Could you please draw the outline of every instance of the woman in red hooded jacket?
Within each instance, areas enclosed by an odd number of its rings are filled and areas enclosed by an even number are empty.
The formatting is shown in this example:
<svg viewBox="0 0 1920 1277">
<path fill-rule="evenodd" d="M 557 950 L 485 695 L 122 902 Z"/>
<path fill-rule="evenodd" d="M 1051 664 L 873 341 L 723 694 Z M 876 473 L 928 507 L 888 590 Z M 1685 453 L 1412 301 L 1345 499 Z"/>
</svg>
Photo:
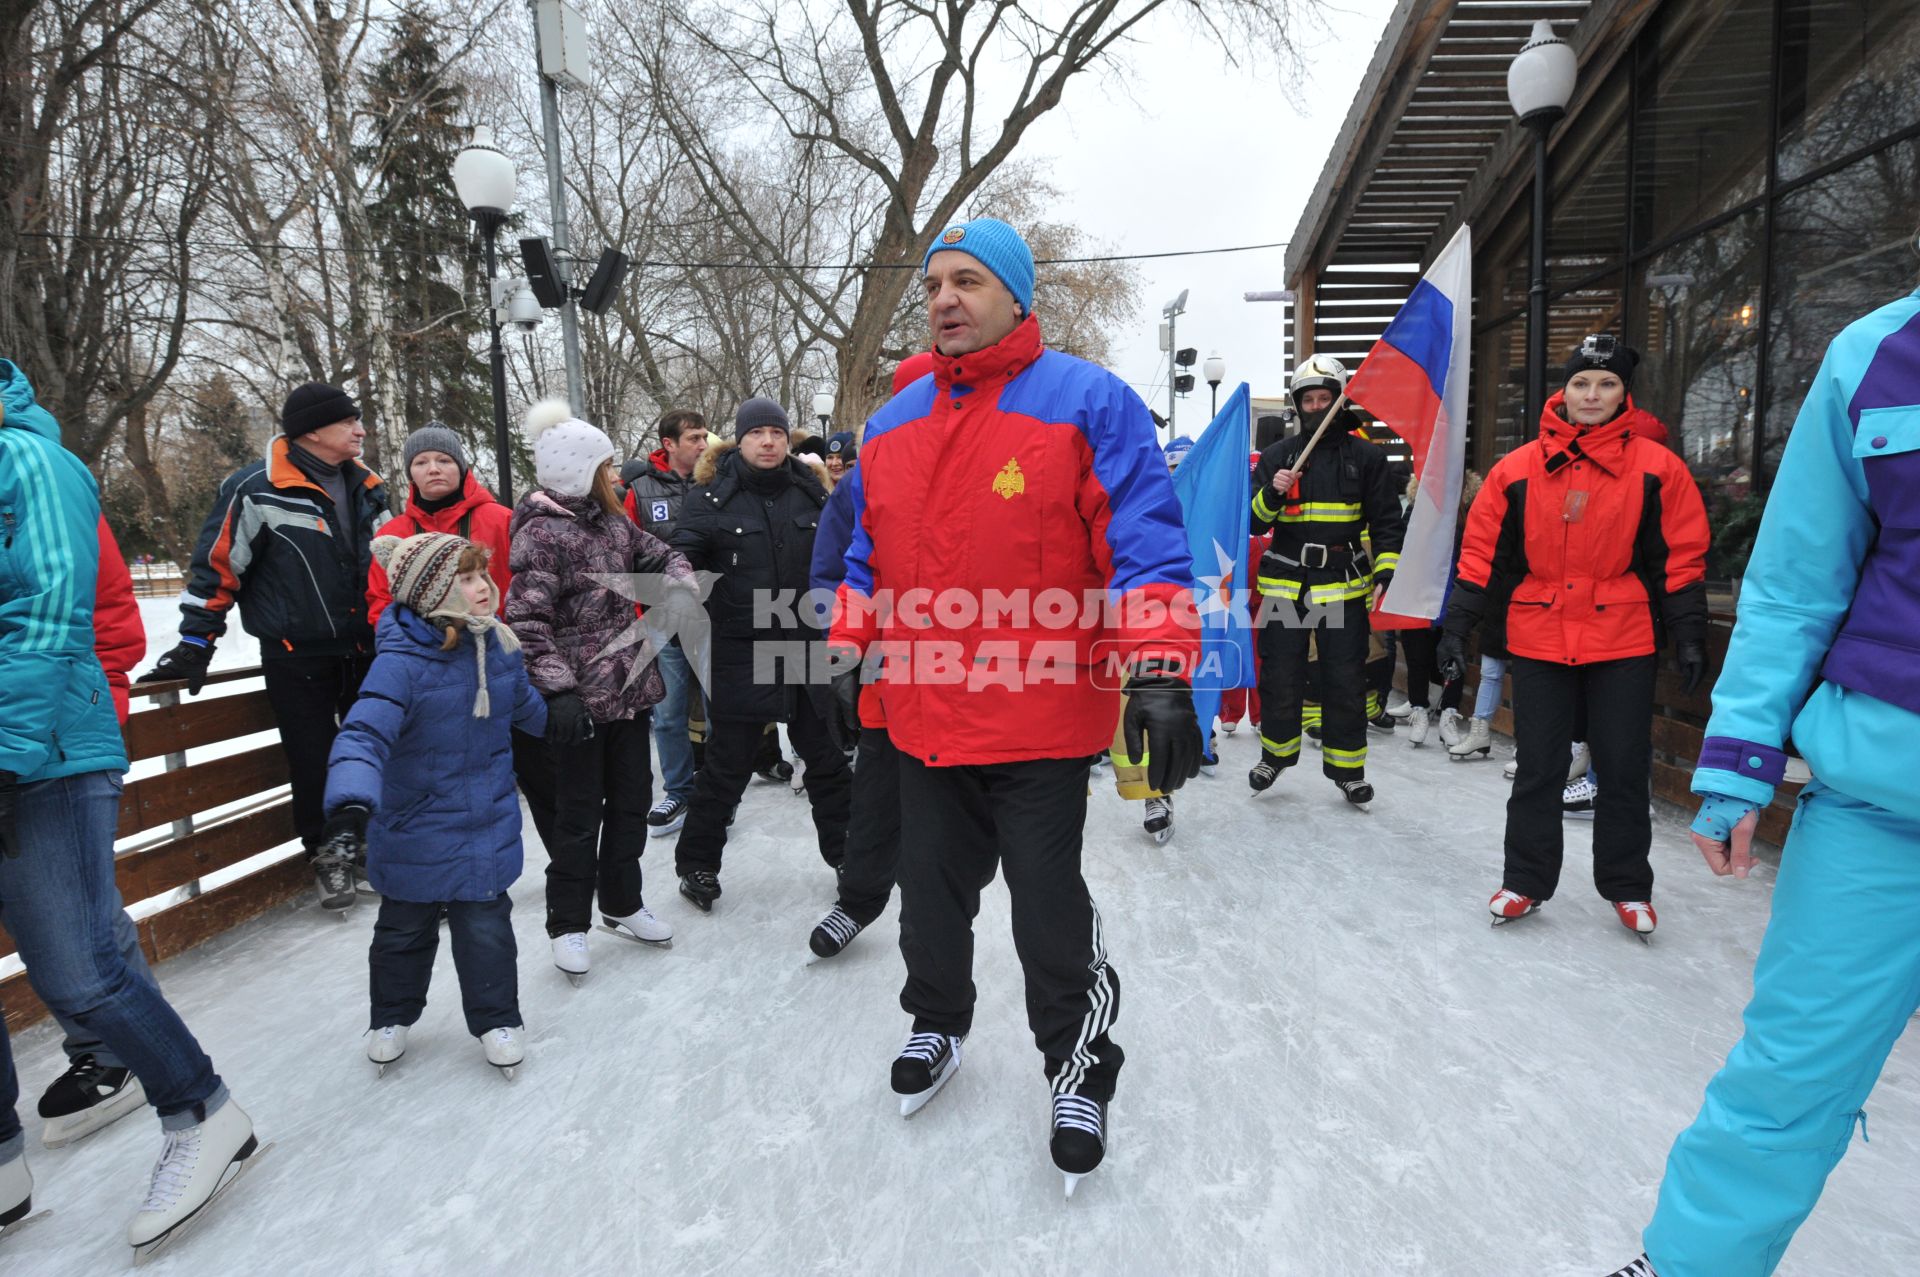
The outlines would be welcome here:
<svg viewBox="0 0 1920 1277">
<path fill-rule="evenodd" d="M 1639 356 L 1607 333 L 1587 337 L 1566 364 L 1564 387 L 1545 404 L 1538 438 L 1498 461 L 1471 507 L 1438 656 L 1449 680 L 1464 671 L 1466 639 L 1492 607 L 1504 608 L 1512 674 L 1519 767 L 1508 806 L 1503 882 L 1489 903 L 1496 925 L 1528 914 L 1554 894 L 1563 860 L 1561 795 L 1577 707 L 1584 706 L 1593 761 L 1600 783 L 1594 834 L 1594 884 L 1627 928 L 1644 938 L 1654 928 L 1647 791 L 1656 654 L 1663 633 L 1672 642 L 1690 692 L 1705 673 L 1705 556 L 1710 538 L 1704 503 L 1681 457 L 1651 440 L 1628 391 Z"/>
</svg>

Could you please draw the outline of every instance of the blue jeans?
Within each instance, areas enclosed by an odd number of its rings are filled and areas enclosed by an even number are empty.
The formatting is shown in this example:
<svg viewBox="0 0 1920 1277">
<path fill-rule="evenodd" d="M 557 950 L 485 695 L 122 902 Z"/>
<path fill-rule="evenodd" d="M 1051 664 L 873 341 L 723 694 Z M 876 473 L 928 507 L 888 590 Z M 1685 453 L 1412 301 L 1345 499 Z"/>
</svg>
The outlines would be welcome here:
<svg viewBox="0 0 1920 1277">
<path fill-rule="evenodd" d="M 225 1102 L 227 1093 L 207 1056 L 148 974 L 134 971 L 122 954 L 118 927 L 125 914 L 115 881 L 113 853 L 121 780 L 115 773 L 97 772 L 21 785 L 17 798 L 20 856 L 0 858 L 0 920 L 15 941 L 35 993 L 62 1022 L 99 1041 L 136 1074 L 168 1130 L 196 1125 Z M 0 1163 L 19 1155 L 24 1137 L 15 1109 L 20 1090 L 5 1029 L 0 1027 Z"/>
<path fill-rule="evenodd" d="M 82 1027 L 69 1017 L 55 1012 L 54 1017 L 66 1034 L 61 1048 L 71 1061 L 90 1054 L 98 1065 L 108 1068 L 126 1068 L 126 1064 L 92 1032 Z M 140 944 L 137 928 L 123 908 L 117 914 L 114 921 L 116 944 L 129 968 L 137 977 L 157 987 Z"/>
<path fill-rule="evenodd" d="M 656 662 L 665 687 L 665 698 L 653 708 L 654 753 L 665 796 L 684 802 L 691 800 L 694 783 L 693 749 L 688 733 L 689 696 L 702 695 L 678 640 L 660 649 Z"/>
<path fill-rule="evenodd" d="M 1643 1234 L 1644 1247 L 1661 1277 L 1760 1277 L 1772 1273 L 1857 1130 L 1865 1127 L 1864 1105 L 1892 1048 L 1920 1003 L 1920 856 L 1920 824 L 1815 782 L 1803 790 L 1774 889 L 1772 914 L 1758 955 L 1743 1036 L 1707 1088 L 1700 1113 L 1672 1147 L 1653 1220 Z"/>
<path fill-rule="evenodd" d="M 415 1024 L 423 1011 L 439 941 L 440 909 L 445 908 L 468 1032 L 477 1037 L 496 1027 L 516 1027 L 522 1024 L 517 997 L 517 949 L 511 922 L 511 898 L 504 892 L 490 901 L 414 902 L 383 898 L 369 951 L 371 1028 Z"/>
<path fill-rule="evenodd" d="M 1480 655 L 1480 677 L 1472 717 L 1490 719 L 1499 707 L 1503 680 L 1509 663 L 1504 659 L 1484 654 Z"/>
</svg>

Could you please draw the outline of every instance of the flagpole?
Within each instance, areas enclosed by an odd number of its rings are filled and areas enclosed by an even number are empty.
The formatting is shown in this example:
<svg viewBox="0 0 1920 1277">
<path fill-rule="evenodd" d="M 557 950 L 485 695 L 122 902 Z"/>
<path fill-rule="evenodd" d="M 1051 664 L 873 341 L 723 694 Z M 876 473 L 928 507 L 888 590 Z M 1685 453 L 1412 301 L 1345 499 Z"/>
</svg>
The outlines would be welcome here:
<svg viewBox="0 0 1920 1277">
<path fill-rule="evenodd" d="M 1325 414 L 1321 422 L 1300 455 L 1289 468 L 1297 471 L 1303 469 L 1306 463 L 1335 417 L 1348 401 L 1344 388 L 1339 396 Z"/>
</svg>

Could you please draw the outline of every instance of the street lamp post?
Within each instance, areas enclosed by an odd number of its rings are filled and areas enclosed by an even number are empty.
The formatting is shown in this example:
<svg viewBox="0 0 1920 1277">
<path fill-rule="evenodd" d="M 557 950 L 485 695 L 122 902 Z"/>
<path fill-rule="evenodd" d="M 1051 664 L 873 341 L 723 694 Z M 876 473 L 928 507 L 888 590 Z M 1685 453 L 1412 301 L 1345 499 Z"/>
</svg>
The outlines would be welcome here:
<svg viewBox="0 0 1920 1277">
<path fill-rule="evenodd" d="M 516 175 L 512 161 L 494 145 L 491 129 L 481 127 L 475 129 L 472 142 L 455 157 L 452 174 L 459 198 L 479 228 L 484 241 L 489 293 L 496 273 L 496 238 L 514 202 Z M 498 308 L 490 305 L 488 311 L 490 334 L 490 359 L 494 416 L 498 497 L 510 507 L 513 503 L 504 357 Z"/>
<path fill-rule="evenodd" d="M 1218 416 L 1218 387 L 1225 378 L 1226 372 L 1225 360 L 1215 351 L 1208 357 L 1203 366 L 1204 375 L 1211 388 L 1211 402 L 1212 414 Z"/>
<path fill-rule="evenodd" d="M 1577 57 L 1569 45 L 1554 34 L 1550 21 L 1537 20 L 1526 43 L 1508 68 L 1507 83 L 1510 103 L 1521 124 L 1533 132 L 1534 166 L 1531 237 L 1531 273 L 1528 310 L 1526 419 L 1529 432 L 1537 430 L 1545 399 L 1548 298 L 1546 235 L 1549 210 L 1548 134 L 1564 115 L 1576 84 Z"/>
<path fill-rule="evenodd" d="M 816 392 L 812 398 L 812 410 L 820 424 L 823 436 L 829 432 L 831 418 L 835 404 L 833 392 L 822 390 Z"/>
</svg>

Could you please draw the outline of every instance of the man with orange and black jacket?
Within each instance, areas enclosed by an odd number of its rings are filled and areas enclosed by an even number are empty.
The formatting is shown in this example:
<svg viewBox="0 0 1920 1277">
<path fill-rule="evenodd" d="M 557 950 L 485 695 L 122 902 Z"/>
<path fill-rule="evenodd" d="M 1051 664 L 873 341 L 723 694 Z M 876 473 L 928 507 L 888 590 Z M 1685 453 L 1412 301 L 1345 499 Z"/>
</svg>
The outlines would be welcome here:
<svg viewBox="0 0 1920 1277">
<path fill-rule="evenodd" d="M 1260 561 L 1256 583 L 1263 600 L 1259 618 L 1261 761 L 1248 773 L 1251 790 L 1262 792 L 1299 759 L 1310 640 L 1317 651 L 1323 689 L 1322 768 L 1350 803 L 1363 806 L 1375 796 L 1365 776 L 1367 717 L 1365 671 L 1371 636 L 1369 612 L 1395 571 L 1404 534 L 1404 514 L 1385 451 L 1356 434 L 1359 419 L 1343 407 L 1302 467 L 1300 458 L 1346 385 L 1345 367 L 1327 355 L 1313 355 L 1297 369 L 1289 390 L 1302 424 L 1299 434 L 1270 445 L 1256 466 L 1252 504 L 1253 532 L 1273 531 L 1273 539 Z"/>
<path fill-rule="evenodd" d="M 318 854 L 325 822 L 321 807 L 332 741 L 371 661 L 373 644 L 367 596 L 373 532 L 389 515 L 385 487 L 359 460 L 365 435 L 357 405 L 342 389 L 323 383 L 306 383 L 289 394 L 281 413 L 281 430 L 263 459 L 238 470 L 223 482 L 196 546 L 181 601 L 180 641 L 139 682 L 184 680 L 191 695 L 201 690 L 216 643 L 237 603 L 243 629 L 259 641 L 266 689 L 287 758 L 295 827 L 314 864 L 322 906 L 335 912 L 352 906 L 354 895 L 350 865 Z"/>
</svg>

